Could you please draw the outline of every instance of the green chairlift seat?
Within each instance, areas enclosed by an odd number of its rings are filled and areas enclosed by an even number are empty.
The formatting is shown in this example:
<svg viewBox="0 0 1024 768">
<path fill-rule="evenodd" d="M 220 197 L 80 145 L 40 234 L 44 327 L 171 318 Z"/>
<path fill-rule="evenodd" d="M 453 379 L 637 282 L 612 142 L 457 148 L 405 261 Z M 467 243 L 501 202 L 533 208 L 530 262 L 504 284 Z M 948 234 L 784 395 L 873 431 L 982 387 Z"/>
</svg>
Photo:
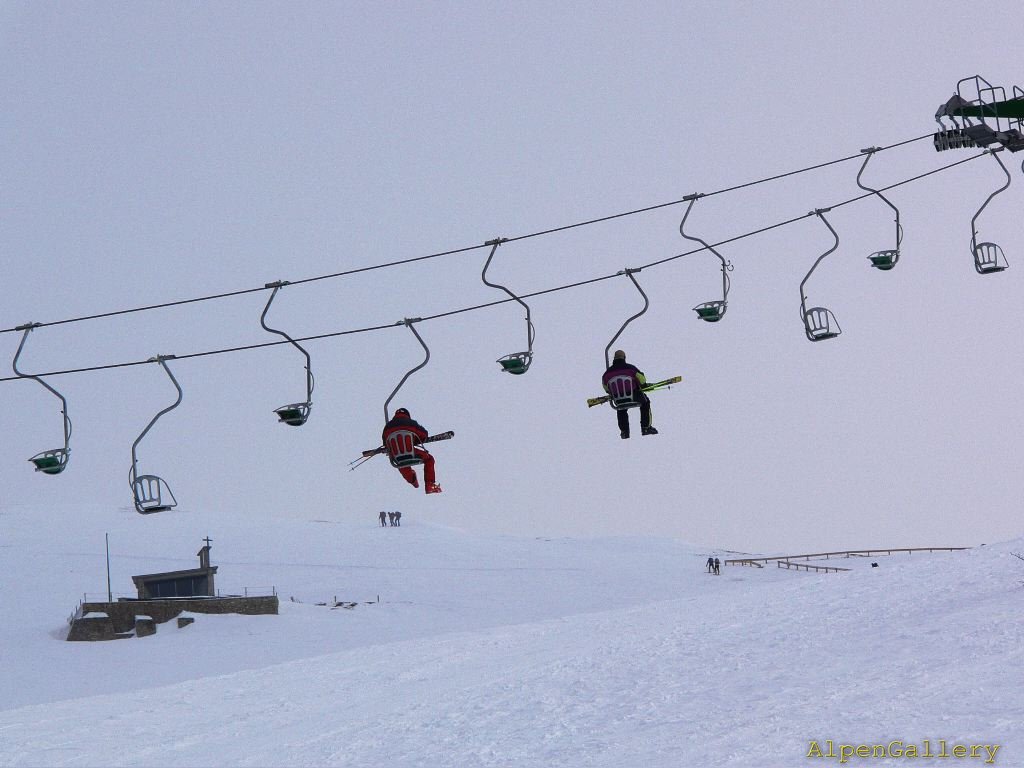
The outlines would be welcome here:
<svg viewBox="0 0 1024 768">
<path fill-rule="evenodd" d="M 725 301 L 709 301 L 701 304 L 693 308 L 700 319 L 709 322 L 718 322 L 724 314 L 725 310 Z"/>
<path fill-rule="evenodd" d="M 310 412 L 311 404 L 308 402 L 287 405 L 279 408 L 274 411 L 278 416 L 280 422 L 293 426 L 300 426 L 306 423 Z"/>
<path fill-rule="evenodd" d="M 885 271 L 891 270 L 895 265 L 899 258 L 899 254 L 898 250 L 882 250 L 868 256 L 872 266 L 880 270 Z"/>
<path fill-rule="evenodd" d="M 503 371 L 511 374 L 518 375 L 524 374 L 528 369 L 532 360 L 532 352 L 527 351 L 508 355 L 497 360 Z"/>
<path fill-rule="evenodd" d="M 37 470 L 49 475 L 57 475 L 64 471 L 67 465 L 70 451 L 63 449 L 55 449 L 50 451 L 46 451 L 36 455 L 28 460 L 34 464 L 36 472 Z"/>
</svg>

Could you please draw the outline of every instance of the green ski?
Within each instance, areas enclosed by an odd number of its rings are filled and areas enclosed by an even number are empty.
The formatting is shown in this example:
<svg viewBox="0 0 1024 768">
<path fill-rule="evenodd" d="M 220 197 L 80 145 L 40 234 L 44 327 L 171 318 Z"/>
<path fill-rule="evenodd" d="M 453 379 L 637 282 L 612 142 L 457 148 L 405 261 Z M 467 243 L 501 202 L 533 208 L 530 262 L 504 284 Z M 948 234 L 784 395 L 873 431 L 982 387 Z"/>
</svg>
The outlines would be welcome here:
<svg viewBox="0 0 1024 768">
<path fill-rule="evenodd" d="M 642 391 L 647 392 L 658 390 L 665 388 L 671 388 L 672 384 L 680 383 L 682 379 L 680 375 L 657 382 L 647 383 L 641 387 Z M 610 400 L 610 395 L 603 395 L 603 396 L 587 399 L 588 407 L 592 407 L 606 403 Z"/>
</svg>

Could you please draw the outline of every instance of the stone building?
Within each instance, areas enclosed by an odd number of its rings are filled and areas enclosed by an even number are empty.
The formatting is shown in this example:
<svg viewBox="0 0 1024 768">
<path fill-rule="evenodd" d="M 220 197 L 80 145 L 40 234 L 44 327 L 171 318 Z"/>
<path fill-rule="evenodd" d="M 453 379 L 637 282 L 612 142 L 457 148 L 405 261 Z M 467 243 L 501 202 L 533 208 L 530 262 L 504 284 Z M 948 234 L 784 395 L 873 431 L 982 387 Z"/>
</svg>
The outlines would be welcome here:
<svg viewBox="0 0 1024 768">
<path fill-rule="evenodd" d="M 199 567 L 195 569 L 132 576 L 138 592 L 138 600 L 144 600 L 179 597 L 216 596 L 214 578 L 218 567 L 210 565 L 210 539 L 206 538 L 204 545 L 197 554 L 199 558 Z"/>
</svg>

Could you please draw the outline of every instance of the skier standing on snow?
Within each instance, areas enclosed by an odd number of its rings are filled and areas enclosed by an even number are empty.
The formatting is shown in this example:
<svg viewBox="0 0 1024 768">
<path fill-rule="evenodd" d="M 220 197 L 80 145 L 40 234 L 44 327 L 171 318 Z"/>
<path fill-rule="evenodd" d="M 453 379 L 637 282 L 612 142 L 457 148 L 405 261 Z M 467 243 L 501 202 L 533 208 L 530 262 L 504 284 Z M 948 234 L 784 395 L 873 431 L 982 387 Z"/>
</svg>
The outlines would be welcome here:
<svg viewBox="0 0 1024 768">
<path fill-rule="evenodd" d="M 716 575 L 720 575 L 720 562 L 719 558 L 716 557 L 714 560 L 714 574 Z"/>
<path fill-rule="evenodd" d="M 395 523 L 397 527 L 400 527 L 401 523 L 401 519 L 402 513 L 399 511 L 395 511 Z"/>
<path fill-rule="evenodd" d="M 714 559 L 710 556 L 706 561 L 707 571 L 709 574 L 713 572 L 714 566 Z"/>
<path fill-rule="evenodd" d="M 621 349 L 614 352 L 613 361 L 602 377 L 603 389 L 608 392 L 608 383 L 611 378 L 625 374 L 631 375 L 634 380 L 634 391 L 633 398 L 639 404 L 641 429 L 642 435 L 654 435 L 659 433 L 651 424 L 651 410 L 650 399 L 642 390 L 642 386 L 647 384 L 645 374 L 633 365 L 626 362 L 626 353 Z M 627 440 L 630 436 L 630 429 L 628 413 L 628 409 L 616 409 L 616 416 L 621 438 Z"/>
<path fill-rule="evenodd" d="M 390 526 L 393 527 L 395 526 L 395 513 L 393 512 L 389 512 L 387 513 Z"/>
<path fill-rule="evenodd" d="M 412 419 L 408 410 L 404 408 L 400 408 L 395 411 L 394 417 L 386 423 L 382 433 L 383 445 L 388 446 L 388 436 L 397 430 L 404 430 L 411 431 L 415 436 L 417 445 L 414 449 L 415 456 L 423 462 L 424 472 L 425 494 L 441 493 L 443 489 L 435 482 L 435 465 L 433 456 L 421 446 L 420 442 L 428 437 L 429 433 L 419 423 Z M 411 467 L 407 466 L 398 468 L 404 479 L 416 489 L 420 486 L 415 472 Z"/>
<path fill-rule="evenodd" d="M 385 516 L 386 518 L 386 512 L 382 510 L 379 514 L 379 518 L 381 527 L 386 527 Z"/>
</svg>

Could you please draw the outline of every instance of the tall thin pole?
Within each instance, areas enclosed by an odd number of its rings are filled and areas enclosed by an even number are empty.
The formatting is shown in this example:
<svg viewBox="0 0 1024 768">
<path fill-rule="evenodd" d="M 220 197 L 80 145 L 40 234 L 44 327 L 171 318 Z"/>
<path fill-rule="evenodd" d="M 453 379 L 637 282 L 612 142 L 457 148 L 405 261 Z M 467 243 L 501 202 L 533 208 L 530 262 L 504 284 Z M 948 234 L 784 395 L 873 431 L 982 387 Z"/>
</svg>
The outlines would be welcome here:
<svg viewBox="0 0 1024 768">
<path fill-rule="evenodd" d="M 109 540 L 109 533 L 105 533 L 106 543 L 106 559 L 107 575 L 108 597 L 108 602 L 113 603 L 111 588 L 110 565 Z"/>
</svg>

